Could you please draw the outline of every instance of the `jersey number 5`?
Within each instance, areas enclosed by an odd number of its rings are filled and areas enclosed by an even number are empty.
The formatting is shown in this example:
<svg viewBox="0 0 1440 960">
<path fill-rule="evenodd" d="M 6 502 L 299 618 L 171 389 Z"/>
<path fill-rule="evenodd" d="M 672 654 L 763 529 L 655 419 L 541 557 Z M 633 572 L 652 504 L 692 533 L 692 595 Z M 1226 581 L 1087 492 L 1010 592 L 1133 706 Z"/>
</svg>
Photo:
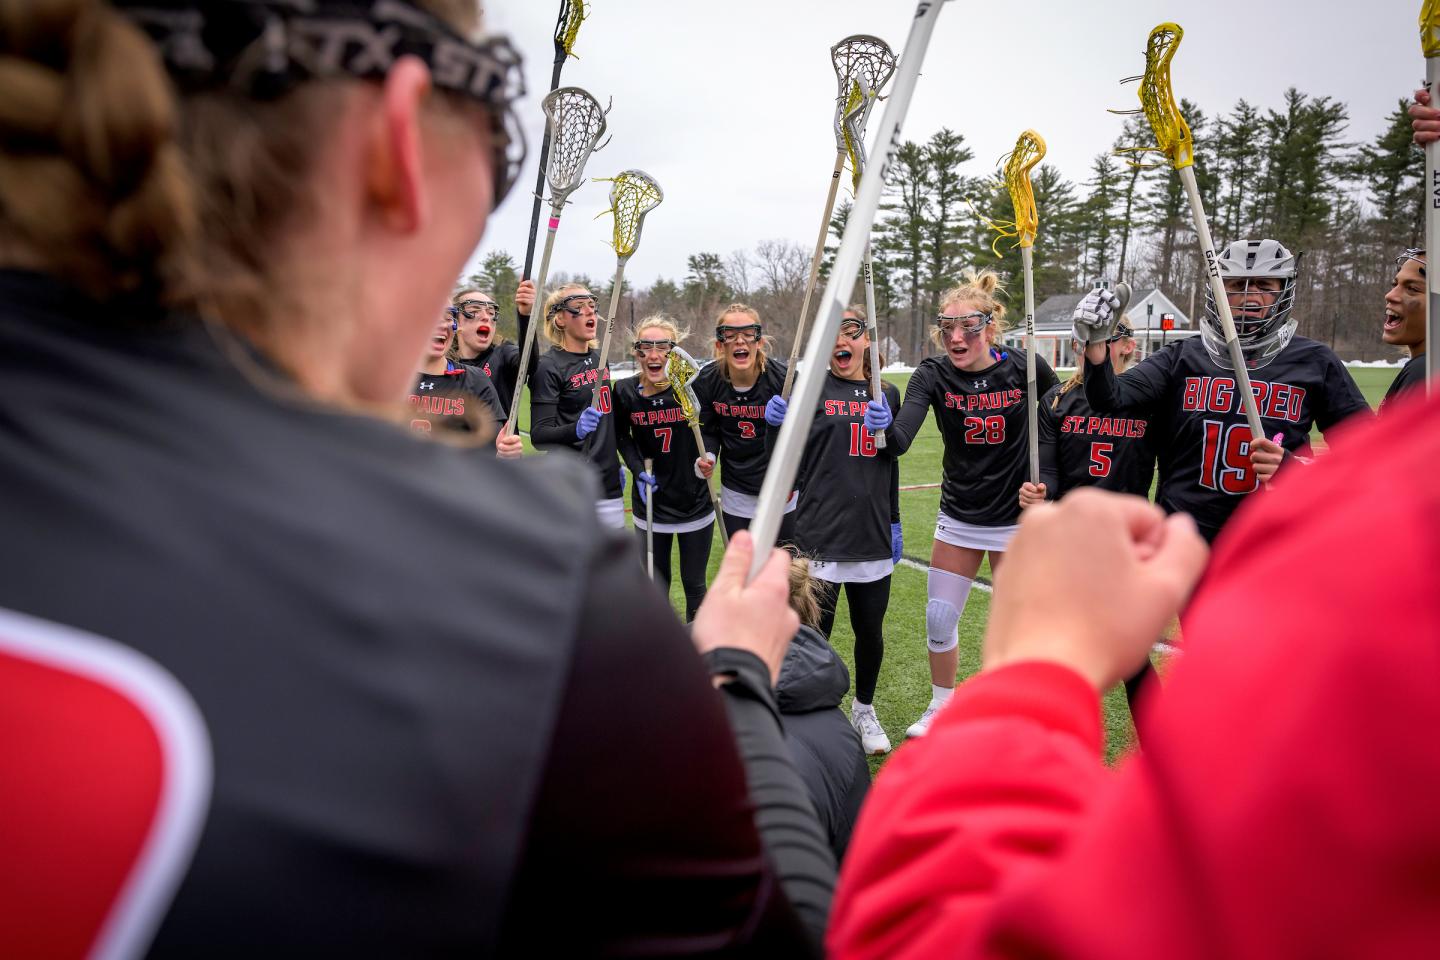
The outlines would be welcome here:
<svg viewBox="0 0 1440 960">
<path fill-rule="evenodd" d="M 1004 417 L 996 415 L 984 418 L 970 417 L 965 418 L 965 443 L 970 444 L 999 444 L 1004 443 L 1006 434 L 1006 422 Z"/>
<path fill-rule="evenodd" d="M 1113 442 L 1092 442 L 1090 454 L 1091 462 L 1089 469 L 1089 475 L 1096 477 L 1109 477 L 1112 466 Z"/>
<path fill-rule="evenodd" d="M 1219 421 L 1205 420 L 1204 425 L 1204 443 L 1200 479 L 1201 487 L 1233 495 L 1243 495 L 1256 491 L 1259 482 L 1249 458 L 1251 434 L 1248 424 L 1238 423 L 1227 425 Z"/>
<path fill-rule="evenodd" d="M 873 434 L 860 422 L 851 422 L 850 452 L 851 457 L 875 457 L 877 453 L 877 448 Z"/>
</svg>

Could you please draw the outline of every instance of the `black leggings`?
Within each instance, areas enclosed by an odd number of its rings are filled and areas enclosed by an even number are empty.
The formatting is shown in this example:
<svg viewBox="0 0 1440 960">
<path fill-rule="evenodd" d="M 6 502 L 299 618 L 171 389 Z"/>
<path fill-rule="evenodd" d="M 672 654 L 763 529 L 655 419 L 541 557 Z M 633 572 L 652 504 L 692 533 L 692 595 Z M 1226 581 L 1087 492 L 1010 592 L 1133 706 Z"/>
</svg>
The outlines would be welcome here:
<svg viewBox="0 0 1440 960">
<path fill-rule="evenodd" d="M 855 666 L 855 701 L 872 705 L 884 652 L 883 623 L 889 600 L 891 578 L 889 574 L 882 579 L 867 583 L 843 583 L 848 601 L 852 629 L 855 636 L 854 656 Z M 821 611 L 820 631 L 829 639 L 834 622 L 840 585 L 823 580 L 816 580 L 821 588 L 819 600 Z"/>
<path fill-rule="evenodd" d="M 793 510 L 783 515 L 776 539 L 776 544 L 782 546 L 794 543 L 794 519 L 796 511 Z M 722 517 L 728 537 L 733 536 L 736 531 L 749 528 L 753 518 L 735 516 L 727 512 L 722 512 Z"/>
<path fill-rule="evenodd" d="M 680 579 L 686 602 L 686 621 L 692 621 L 706 594 L 708 565 L 714 529 L 713 522 L 700 530 L 678 534 L 654 532 L 654 562 L 655 576 L 663 591 L 668 595 L 671 576 L 672 541 L 678 539 L 680 558 Z M 635 532 L 638 539 L 642 565 L 645 561 L 647 548 L 647 531 L 636 527 Z"/>
</svg>

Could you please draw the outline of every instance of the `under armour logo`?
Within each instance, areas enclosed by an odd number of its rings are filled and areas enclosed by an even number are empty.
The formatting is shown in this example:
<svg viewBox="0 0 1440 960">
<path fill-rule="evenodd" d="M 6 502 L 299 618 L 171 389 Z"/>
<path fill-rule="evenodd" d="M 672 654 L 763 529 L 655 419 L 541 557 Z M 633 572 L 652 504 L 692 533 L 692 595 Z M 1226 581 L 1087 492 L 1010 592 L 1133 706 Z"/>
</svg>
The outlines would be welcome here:
<svg viewBox="0 0 1440 960">
<path fill-rule="evenodd" d="M 858 388 L 854 390 L 854 394 L 857 398 L 864 397 L 868 396 L 868 391 L 863 389 L 858 389 Z"/>
<path fill-rule="evenodd" d="M 433 390 L 435 387 L 435 382 L 423 382 L 419 385 L 419 389 L 423 391 L 426 390 Z"/>
<path fill-rule="evenodd" d="M 988 389 L 988 380 L 983 379 L 972 382 L 972 389 L 979 390 L 983 390 Z"/>
<path fill-rule="evenodd" d="M 656 397 L 651 399 L 651 404 L 656 407 L 664 405 L 664 397 Z"/>
</svg>

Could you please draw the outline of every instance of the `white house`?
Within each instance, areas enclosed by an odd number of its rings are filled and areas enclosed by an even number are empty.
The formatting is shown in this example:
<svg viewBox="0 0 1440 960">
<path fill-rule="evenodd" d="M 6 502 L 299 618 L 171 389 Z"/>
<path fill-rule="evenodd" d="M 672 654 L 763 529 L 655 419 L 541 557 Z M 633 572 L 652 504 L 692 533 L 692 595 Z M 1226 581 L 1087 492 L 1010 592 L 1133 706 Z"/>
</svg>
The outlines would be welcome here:
<svg viewBox="0 0 1440 960">
<path fill-rule="evenodd" d="M 1199 332 L 1190 319 L 1158 287 L 1136 292 L 1125 313 L 1135 331 L 1139 352 L 1142 357 L 1173 339 L 1194 336 Z M 1052 295 L 1036 307 L 1035 330 L 1037 355 L 1047 360 L 1052 366 L 1070 368 L 1076 364 L 1071 345 L 1073 312 L 1086 292 Z M 1006 334 L 1004 340 L 1007 345 L 1023 346 L 1025 334 L 1023 316 L 1012 312 L 1009 317 L 1014 326 Z M 1108 280 L 1095 286 L 1110 286 Z"/>
</svg>

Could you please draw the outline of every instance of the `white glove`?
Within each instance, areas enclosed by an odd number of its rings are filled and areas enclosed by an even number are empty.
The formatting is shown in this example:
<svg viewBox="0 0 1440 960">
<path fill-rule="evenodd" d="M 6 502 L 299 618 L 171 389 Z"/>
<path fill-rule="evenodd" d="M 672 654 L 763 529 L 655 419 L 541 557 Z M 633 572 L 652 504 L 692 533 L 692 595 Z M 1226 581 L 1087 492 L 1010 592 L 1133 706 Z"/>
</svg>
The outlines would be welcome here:
<svg viewBox="0 0 1440 960">
<path fill-rule="evenodd" d="M 1084 296 L 1073 312 L 1074 338 L 1082 344 L 1107 341 L 1118 322 L 1120 301 L 1113 291 L 1104 288 L 1092 290 Z"/>
</svg>

